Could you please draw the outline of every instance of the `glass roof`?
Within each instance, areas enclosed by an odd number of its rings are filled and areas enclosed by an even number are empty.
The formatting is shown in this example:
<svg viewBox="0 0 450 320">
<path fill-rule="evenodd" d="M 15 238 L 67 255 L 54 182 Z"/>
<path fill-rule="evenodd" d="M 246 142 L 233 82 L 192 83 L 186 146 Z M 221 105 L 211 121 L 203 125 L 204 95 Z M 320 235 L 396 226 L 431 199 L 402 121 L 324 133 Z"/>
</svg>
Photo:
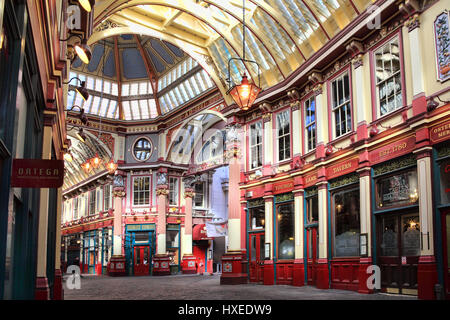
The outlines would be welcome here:
<svg viewBox="0 0 450 320">
<path fill-rule="evenodd" d="M 244 72 L 255 81 L 260 77 L 260 85 L 264 89 L 274 85 L 285 79 L 369 6 L 374 0 L 245 0 L 246 40 L 245 54 L 247 59 L 255 61 L 258 65 L 234 60 L 230 62 L 230 77 L 234 83 L 239 83 Z M 107 20 L 132 29 L 138 27 L 141 34 L 159 34 L 171 42 L 193 46 L 192 50 L 211 57 L 219 74 L 219 78 L 228 79 L 228 59 L 243 57 L 243 3 L 239 0 L 187 0 L 183 1 L 119 0 L 103 0 L 98 3 L 94 11 L 96 26 Z"/>
</svg>

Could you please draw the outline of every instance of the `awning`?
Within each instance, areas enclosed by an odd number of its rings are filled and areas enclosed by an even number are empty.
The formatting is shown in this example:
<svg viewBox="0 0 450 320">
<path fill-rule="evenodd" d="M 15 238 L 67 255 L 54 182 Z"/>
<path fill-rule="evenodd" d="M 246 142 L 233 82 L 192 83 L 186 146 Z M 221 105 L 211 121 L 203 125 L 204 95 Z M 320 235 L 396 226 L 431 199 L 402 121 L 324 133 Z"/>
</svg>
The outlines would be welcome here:
<svg viewBox="0 0 450 320">
<path fill-rule="evenodd" d="M 192 235 L 192 239 L 195 241 L 196 240 L 210 240 L 213 238 L 209 238 L 207 235 L 207 232 L 205 224 L 198 224 L 193 227 Z"/>
</svg>

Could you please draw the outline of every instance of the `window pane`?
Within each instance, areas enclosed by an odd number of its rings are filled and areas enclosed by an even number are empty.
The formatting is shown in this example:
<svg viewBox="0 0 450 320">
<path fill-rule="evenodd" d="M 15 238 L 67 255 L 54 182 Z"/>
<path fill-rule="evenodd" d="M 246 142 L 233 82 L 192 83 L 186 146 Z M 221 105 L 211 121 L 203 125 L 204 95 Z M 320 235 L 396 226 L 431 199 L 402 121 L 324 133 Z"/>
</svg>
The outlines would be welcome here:
<svg viewBox="0 0 450 320">
<path fill-rule="evenodd" d="M 293 202 L 288 202 L 290 203 L 282 204 L 277 206 L 277 217 L 278 233 L 277 235 L 278 259 L 294 259 L 294 206 Z"/>
<path fill-rule="evenodd" d="M 360 206 L 359 189 L 339 192 L 333 195 L 333 209 L 335 217 L 334 226 L 334 256 L 336 257 L 359 256 L 359 245 L 360 223 L 359 218 L 360 216 L 359 211 Z"/>
<path fill-rule="evenodd" d="M 417 178 L 417 172 L 414 170 L 409 171 L 384 178 L 377 179 L 376 184 L 376 204 L 378 209 L 386 209 L 384 208 L 412 205 L 418 203 Z"/>
</svg>

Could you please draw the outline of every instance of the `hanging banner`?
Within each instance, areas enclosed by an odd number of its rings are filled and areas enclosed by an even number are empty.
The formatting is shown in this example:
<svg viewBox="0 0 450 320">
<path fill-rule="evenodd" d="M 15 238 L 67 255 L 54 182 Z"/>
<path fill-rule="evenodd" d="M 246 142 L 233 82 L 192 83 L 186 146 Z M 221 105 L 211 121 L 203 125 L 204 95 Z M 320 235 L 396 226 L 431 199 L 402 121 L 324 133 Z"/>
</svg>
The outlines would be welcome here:
<svg viewBox="0 0 450 320">
<path fill-rule="evenodd" d="M 11 181 L 11 187 L 26 188 L 59 188 L 63 185 L 64 173 L 64 160 L 53 160 L 31 159 L 13 159 Z"/>
<path fill-rule="evenodd" d="M 219 224 L 215 224 L 206 222 L 206 227 L 207 237 L 213 238 L 214 237 L 218 237 L 227 236 L 228 232 L 227 227 L 227 223 Z"/>
</svg>

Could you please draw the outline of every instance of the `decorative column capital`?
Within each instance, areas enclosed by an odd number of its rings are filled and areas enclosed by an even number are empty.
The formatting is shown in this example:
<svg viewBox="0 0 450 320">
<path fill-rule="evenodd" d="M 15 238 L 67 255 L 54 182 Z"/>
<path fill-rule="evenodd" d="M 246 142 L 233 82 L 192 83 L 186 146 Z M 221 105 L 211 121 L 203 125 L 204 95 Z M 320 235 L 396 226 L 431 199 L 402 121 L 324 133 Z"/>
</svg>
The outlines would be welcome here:
<svg viewBox="0 0 450 320">
<path fill-rule="evenodd" d="M 408 32 L 411 32 L 417 28 L 420 28 L 420 15 L 416 13 L 416 14 L 413 15 L 409 17 L 407 21 L 406 20 L 405 25 L 408 29 Z"/>
<path fill-rule="evenodd" d="M 190 189 L 185 189 L 184 196 L 184 198 L 192 198 L 196 195 L 195 194 L 194 190 L 189 188 Z"/>
<path fill-rule="evenodd" d="M 262 115 L 263 123 L 270 122 L 272 119 L 272 114 L 270 113 L 266 113 Z"/>
<path fill-rule="evenodd" d="M 167 185 L 158 185 L 156 191 L 157 196 L 167 196 L 169 192 L 169 189 Z"/>
<path fill-rule="evenodd" d="M 113 196 L 116 197 L 123 198 L 126 196 L 126 192 L 124 183 L 124 179 L 123 175 L 119 174 L 117 174 L 114 176 L 113 185 Z"/>
<path fill-rule="evenodd" d="M 352 59 L 352 63 L 353 67 L 355 70 L 360 67 L 363 66 L 363 54 L 359 54 Z"/>
</svg>

